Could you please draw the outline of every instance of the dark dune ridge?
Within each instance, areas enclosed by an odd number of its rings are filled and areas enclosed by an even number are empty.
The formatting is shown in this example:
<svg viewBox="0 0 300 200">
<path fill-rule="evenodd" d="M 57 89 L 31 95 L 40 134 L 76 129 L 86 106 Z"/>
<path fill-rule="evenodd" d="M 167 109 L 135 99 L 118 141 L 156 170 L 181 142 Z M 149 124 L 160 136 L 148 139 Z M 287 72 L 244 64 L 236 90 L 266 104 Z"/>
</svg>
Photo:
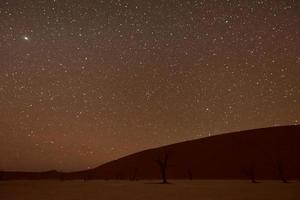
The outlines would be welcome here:
<svg viewBox="0 0 300 200">
<path fill-rule="evenodd" d="M 265 128 L 224 134 L 165 146 L 153 149 L 146 150 L 112 161 L 90 170 L 68 173 L 64 173 L 55 171 L 41 172 L 0 172 L 0 179 L 4 180 L 19 179 L 59 179 L 63 180 L 72 179 L 122 179 L 127 180 L 150 179 L 159 179 L 161 175 L 159 166 L 156 160 L 163 160 L 165 156 L 168 156 L 167 168 L 166 172 L 169 179 L 250 179 L 254 177 L 257 179 L 300 179 L 300 125 L 288 126 Z"/>
</svg>

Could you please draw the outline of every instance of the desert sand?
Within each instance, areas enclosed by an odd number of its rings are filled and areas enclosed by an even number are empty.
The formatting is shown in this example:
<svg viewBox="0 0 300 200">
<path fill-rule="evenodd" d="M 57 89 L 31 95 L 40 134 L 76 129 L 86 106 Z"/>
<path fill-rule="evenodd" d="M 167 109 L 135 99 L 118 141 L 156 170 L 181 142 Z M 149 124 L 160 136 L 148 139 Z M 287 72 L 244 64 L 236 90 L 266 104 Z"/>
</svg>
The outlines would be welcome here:
<svg viewBox="0 0 300 200">
<path fill-rule="evenodd" d="M 246 200 L 254 200 L 258 199 L 265 200 L 300 200 L 300 182 L 294 181 L 286 184 L 279 181 L 263 181 L 254 185 L 248 181 L 232 180 L 201 180 L 185 181 L 171 180 L 171 184 L 157 184 L 158 181 L 84 181 L 79 180 L 77 181 L 4 181 L 0 182 L 0 199 L 5 200 L 91 200 L 101 199 L 106 200 L 121 200 L 125 199 L 136 200 L 165 200 L 169 199 L 176 200 L 182 199 L 187 200 L 235 200 L 239 199 Z"/>
</svg>

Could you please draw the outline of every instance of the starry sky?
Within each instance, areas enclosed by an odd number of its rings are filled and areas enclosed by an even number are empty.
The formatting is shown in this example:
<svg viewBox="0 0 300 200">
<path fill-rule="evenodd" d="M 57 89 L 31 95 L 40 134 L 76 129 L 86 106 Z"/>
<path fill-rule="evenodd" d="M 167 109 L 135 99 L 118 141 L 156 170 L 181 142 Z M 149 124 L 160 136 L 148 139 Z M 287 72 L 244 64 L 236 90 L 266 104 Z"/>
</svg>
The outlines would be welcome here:
<svg viewBox="0 0 300 200">
<path fill-rule="evenodd" d="M 300 124 L 300 4 L 298 0 L 111 0 L 0 0 L 0 170 L 43 170 L 54 169 L 68 171 L 91 168 L 106 162 L 134 152 L 163 145 L 234 131 L 279 125 Z"/>
</svg>

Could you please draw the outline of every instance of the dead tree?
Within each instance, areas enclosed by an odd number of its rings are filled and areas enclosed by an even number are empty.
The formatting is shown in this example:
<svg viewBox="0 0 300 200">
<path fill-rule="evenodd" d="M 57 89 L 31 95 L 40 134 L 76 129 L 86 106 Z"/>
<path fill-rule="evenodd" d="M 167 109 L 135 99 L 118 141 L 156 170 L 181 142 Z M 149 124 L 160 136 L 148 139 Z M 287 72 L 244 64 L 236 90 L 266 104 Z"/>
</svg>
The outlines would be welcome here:
<svg viewBox="0 0 300 200">
<path fill-rule="evenodd" d="M 115 175 L 115 179 L 118 180 L 122 180 L 123 178 L 123 172 L 121 171 L 117 171 Z"/>
<path fill-rule="evenodd" d="M 242 169 L 242 171 L 244 174 L 245 175 L 250 179 L 252 183 L 258 183 L 256 180 L 256 176 L 254 167 L 250 167 Z"/>
<path fill-rule="evenodd" d="M 60 181 L 63 181 L 61 182 L 65 181 L 65 178 L 64 173 L 60 173 L 59 177 Z"/>
<path fill-rule="evenodd" d="M 93 179 L 92 172 L 90 171 L 88 171 L 83 174 L 83 179 L 85 182 Z"/>
<path fill-rule="evenodd" d="M 160 157 L 155 160 L 156 164 L 158 164 L 159 168 L 160 168 L 160 172 L 162 181 L 163 184 L 167 184 L 168 183 L 167 178 L 167 170 L 168 166 L 169 156 L 167 152 L 165 152 L 163 158 Z"/>
<path fill-rule="evenodd" d="M 275 163 L 279 178 L 281 179 L 283 183 L 287 183 L 288 182 L 285 175 L 284 166 L 282 161 L 278 160 L 275 162 Z"/>
<path fill-rule="evenodd" d="M 288 183 L 287 179 L 285 175 L 285 171 L 283 163 L 283 159 L 284 151 L 280 150 L 280 149 L 273 152 L 272 153 L 266 150 L 262 147 L 259 148 L 262 149 L 262 153 L 264 153 L 267 158 L 270 158 L 270 160 L 272 163 L 275 169 L 276 170 L 280 180 L 282 180 L 283 183 Z"/>
<path fill-rule="evenodd" d="M 134 181 L 138 179 L 137 178 L 138 168 L 134 168 L 133 173 L 131 179 L 132 180 Z"/>
<path fill-rule="evenodd" d="M 189 180 L 193 180 L 193 175 L 191 170 L 189 169 L 188 168 L 187 172 L 189 179 Z"/>
<path fill-rule="evenodd" d="M 83 178 L 84 182 L 88 181 L 89 179 L 89 174 L 87 173 L 85 173 Z"/>
</svg>

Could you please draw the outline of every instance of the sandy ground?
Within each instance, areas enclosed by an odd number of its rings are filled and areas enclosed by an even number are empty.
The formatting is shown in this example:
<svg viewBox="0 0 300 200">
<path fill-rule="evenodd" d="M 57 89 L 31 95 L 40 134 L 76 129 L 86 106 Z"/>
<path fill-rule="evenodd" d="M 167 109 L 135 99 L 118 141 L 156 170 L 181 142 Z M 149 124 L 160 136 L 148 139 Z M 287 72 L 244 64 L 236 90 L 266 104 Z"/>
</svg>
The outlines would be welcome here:
<svg viewBox="0 0 300 200">
<path fill-rule="evenodd" d="M 179 199 L 190 200 L 233 200 L 237 199 L 246 200 L 252 200 L 256 199 L 267 200 L 300 200 L 300 182 L 293 182 L 286 184 L 276 181 L 264 181 L 257 184 L 253 184 L 246 181 L 204 181 L 172 181 L 172 184 L 164 185 L 160 184 L 156 184 L 152 181 L 68 181 L 63 182 L 57 181 L 6 181 L 0 182 L 0 199 L 3 200 L 98 200 L 121 200 L 125 199 L 134 200 L 165 200 L 170 199 L 175 200 Z"/>
</svg>

